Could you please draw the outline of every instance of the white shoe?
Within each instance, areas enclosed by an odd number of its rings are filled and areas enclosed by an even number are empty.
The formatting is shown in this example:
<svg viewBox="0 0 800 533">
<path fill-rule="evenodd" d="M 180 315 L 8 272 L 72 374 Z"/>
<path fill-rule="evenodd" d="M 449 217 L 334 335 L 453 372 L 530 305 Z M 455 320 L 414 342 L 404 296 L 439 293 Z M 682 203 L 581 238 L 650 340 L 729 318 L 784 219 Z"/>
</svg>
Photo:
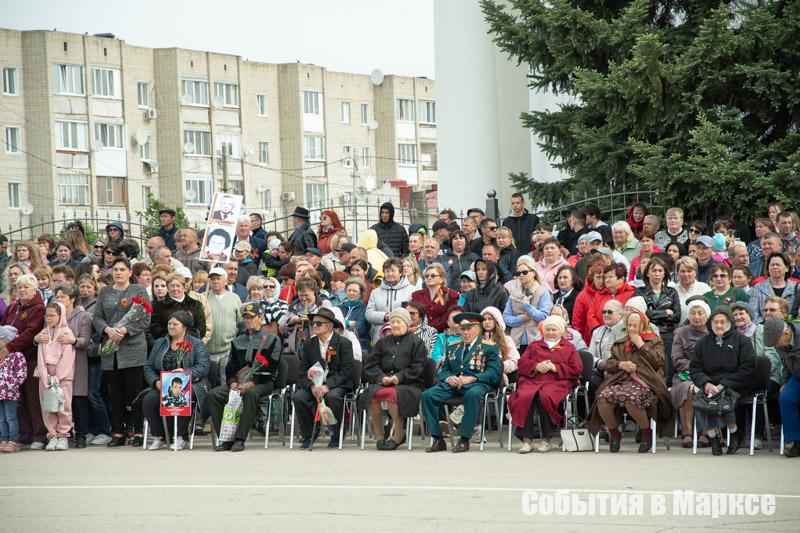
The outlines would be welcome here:
<svg viewBox="0 0 800 533">
<path fill-rule="evenodd" d="M 481 438 L 481 427 L 477 425 L 474 429 L 473 433 L 472 438 L 471 437 L 472 442 L 480 444 L 482 439 Z M 486 439 L 484 434 L 483 440 L 485 443 Z"/>
<path fill-rule="evenodd" d="M 520 454 L 526 454 L 531 453 L 532 449 L 532 447 L 531 443 L 525 442 L 523 442 L 522 446 L 519 451 Z"/>
<path fill-rule="evenodd" d="M 163 437 L 154 437 L 152 442 L 148 449 L 149 451 L 157 450 L 160 448 L 164 445 L 164 441 Z"/>
<path fill-rule="evenodd" d="M 550 451 L 552 447 L 552 441 L 542 440 L 538 447 L 537 446 L 536 450 L 541 453 L 545 453 Z"/>
<path fill-rule="evenodd" d="M 56 448 L 54 448 L 58 451 L 64 451 L 69 449 L 69 443 L 67 438 L 65 437 L 59 437 L 57 440 Z"/>
<path fill-rule="evenodd" d="M 47 444 L 45 448 L 46 451 L 53 451 L 57 450 L 58 438 L 54 437 L 54 438 L 50 439 Z M 32 444 L 31 448 L 34 449 Z"/>
<path fill-rule="evenodd" d="M 178 437 L 175 439 L 175 443 L 170 447 L 174 450 L 182 450 L 186 448 L 187 444 L 183 439 L 182 437 Z"/>
<path fill-rule="evenodd" d="M 87 444 L 92 442 L 92 440 L 97 436 L 88 432 L 85 438 Z"/>
<path fill-rule="evenodd" d="M 37 441 L 34 441 L 30 446 L 31 451 L 32 450 L 41 450 L 45 448 L 45 444 L 41 442 Z"/>
<path fill-rule="evenodd" d="M 111 442 L 111 437 L 105 434 L 101 434 L 96 436 L 90 441 L 86 440 L 93 445 L 104 446 Z"/>
<path fill-rule="evenodd" d="M 761 439 L 757 438 L 756 437 L 753 441 L 753 444 L 754 450 L 759 450 L 763 449 L 763 443 Z"/>
</svg>

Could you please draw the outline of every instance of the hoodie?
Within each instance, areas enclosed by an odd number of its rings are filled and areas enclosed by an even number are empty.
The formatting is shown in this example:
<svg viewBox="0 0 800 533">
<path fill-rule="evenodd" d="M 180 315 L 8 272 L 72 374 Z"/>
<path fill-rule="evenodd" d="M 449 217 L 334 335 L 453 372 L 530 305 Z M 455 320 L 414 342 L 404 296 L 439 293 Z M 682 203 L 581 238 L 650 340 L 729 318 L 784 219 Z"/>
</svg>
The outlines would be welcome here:
<svg viewBox="0 0 800 533">
<path fill-rule="evenodd" d="M 394 221 L 395 209 L 391 202 L 387 202 L 381 205 L 380 210 L 388 209 L 389 215 L 389 220 L 385 223 L 380 221 L 372 226 L 370 229 L 374 230 L 381 242 L 387 245 L 392 251 L 395 257 L 403 257 L 409 254 L 408 239 L 408 235 L 403 226 Z"/>
<path fill-rule="evenodd" d="M 513 213 L 503 220 L 502 226 L 508 227 L 511 231 L 518 251 L 521 256 L 531 252 L 531 237 L 534 232 L 536 227 L 539 223 L 539 219 L 537 215 L 529 213 L 525 208 L 520 216 L 515 216 Z"/>
<path fill-rule="evenodd" d="M 395 309 L 400 308 L 403 303 L 411 300 L 411 295 L 415 291 L 415 287 L 409 283 L 406 277 L 402 276 L 398 283 L 393 286 L 389 285 L 385 279 L 381 281 L 381 285 L 373 290 L 370 295 L 365 315 L 368 322 L 372 325 L 371 332 L 373 343 L 379 340 L 380 327 L 385 323 L 384 316 Z"/>
<path fill-rule="evenodd" d="M 378 248 L 379 234 L 373 229 L 367 229 L 361 236 L 358 241 L 357 246 L 366 250 L 368 261 L 379 273 L 382 273 L 383 264 L 388 258 L 388 256 Z"/>
<path fill-rule="evenodd" d="M 465 311 L 472 312 L 480 312 L 487 307 L 492 306 L 498 309 L 505 309 L 508 298 L 508 293 L 504 287 L 497 283 L 496 265 L 491 262 L 480 259 L 475 261 L 473 268 L 477 273 L 477 265 L 484 265 L 488 271 L 488 278 L 486 283 L 480 284 L 475 288 L 467 292 L 464 304 Z"/>
<path fill-rule="evenodd" d="M 503 334 L 506 346 L 506 357 L 502 359 L 503 369 L 503 381 L 504 385 L 508 384 L 508 380 L 507 375 L 517 370 L 520 354 L 513 339 L 508 335 Z M 499 309 L 490 306 L 483 309 L 482 315 L 487 314 L 491 315 L 495 322 L 495 328 L 505 332 L 506 326 L 502 314 Z M 484 339 L 491 339 L 491 334 L 484 334 Z M 502 358 L 502 350 L 498 347 L 501 358 Z"/>
<path fill-rule="evenodd" d="M 111 221 L 106 227 L 106 234 L 109 242 L 113 242 L 119 244 L 125 237 L 125 231 L 124 227 L 122 223 L 118 221 Z M 119 229 L 121 233 L 119 239 L 112 239 L 108 233 L 108 227 L 110 227 L 113 226 Z"/>
<path fill-rule="evenodd" d="M 59 324 L 55 328 L 45 327 L 49 337 L 49 341 L 39 344 L 38 349 L 38 358 L 37 367 L 35 375 L 40 377 L 48 375 L 47 365 L 56 365 L 56 376 L 59 381 L 72 381 L 75 369 L 75 353 L 73 345 L 69 344 L 61 344 L 57 339 L 62 332 L 67 332 L 71 333 L 67 320 L 66 311 L 63 304 L 58 303 L 61 313 Z M 40 379 L 40 386 L 47 387 L 47 381 Z"/>
</svg>

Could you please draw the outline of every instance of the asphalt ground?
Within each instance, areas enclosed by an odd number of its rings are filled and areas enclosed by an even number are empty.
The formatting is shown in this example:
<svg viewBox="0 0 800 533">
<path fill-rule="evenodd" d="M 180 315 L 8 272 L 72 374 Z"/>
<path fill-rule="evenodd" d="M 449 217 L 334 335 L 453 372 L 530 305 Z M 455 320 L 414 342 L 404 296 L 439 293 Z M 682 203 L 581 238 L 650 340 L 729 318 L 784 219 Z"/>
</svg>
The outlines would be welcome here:
<svg viewBox="0 0 800 533">
<path fill-rule="evenodd" d="M 425 444 L 417 435 L 413 450 L 377 451 L 371 441 L 363 451 L 347 440 L 342 451 L 327 449 L 321 439 L 313 451 L 290 450 L 273 436 L 269 450 L 263 450 L 263 437 L 248 441 L 244 453 L 212 452 L 210 437 L 198 438 L 192 451 L 91 448 L 58 452 L 28 451 L 0 456 L 0 532 L 210 531 L 241 528 L 299 531 L 320 528 L 337 531 L 642 531 L 692 531 L 711 527 L 747 531 L 800 531 L 800 458 L 790 459 L 763 450 L 750 457 L 744 449 L 734 456 L 712 457 L 708 448 L 694 456 L 674 439 L 668 451 L 661 440 L 656 454 L 638 454 L 632 437 L 623 439 L 622 452 L 611 455 L 604 444 L 600 452 L 569 453 L 558 451 L 523 455 L 500 448 L 494 432 L 482 453 L 474 443 L 469 453 L 425 453 Z M 756 494 L 744 504 L 741 496 L 706 496 L 710 494 Z"/>
</svg>

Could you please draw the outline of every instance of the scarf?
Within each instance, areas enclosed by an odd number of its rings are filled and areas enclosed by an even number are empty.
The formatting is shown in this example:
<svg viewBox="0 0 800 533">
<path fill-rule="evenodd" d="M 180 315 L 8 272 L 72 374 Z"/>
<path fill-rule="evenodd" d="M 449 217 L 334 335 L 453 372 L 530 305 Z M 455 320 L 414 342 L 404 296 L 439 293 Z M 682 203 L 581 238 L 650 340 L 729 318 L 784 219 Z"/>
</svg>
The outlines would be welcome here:
<svg viewBox="0 0 800 533">
<path fill-rule="evenodd" d="M 749 338 L 751 338 L 757 326 L 754 322 L 750 322 L 748 325 L 742 328 L 737 328 L 737 331 L 742 334 Z"/>
<path fill-rule="evenodd" d="M 445 305 L 445 291 L 444 286 L 440 286 L 435 295 L 432 299 L 433 302 L 443 306 Z"/>
<path fill-rule="evenodd" d="M 635 313 L 639 315 L 641 319 L 642 323 L 642 333 L 640 333 L 640 337 L 645 341 L 649 339 L 658 336 L 650 330 L 650 323 L 648 319 L 645 314 L 639 311 L 634 310 L 630 313 Z M 625 344 L 625 351 L 628 353 L 632 353 L 636 346 L 628 339 Z"/>
</svg>

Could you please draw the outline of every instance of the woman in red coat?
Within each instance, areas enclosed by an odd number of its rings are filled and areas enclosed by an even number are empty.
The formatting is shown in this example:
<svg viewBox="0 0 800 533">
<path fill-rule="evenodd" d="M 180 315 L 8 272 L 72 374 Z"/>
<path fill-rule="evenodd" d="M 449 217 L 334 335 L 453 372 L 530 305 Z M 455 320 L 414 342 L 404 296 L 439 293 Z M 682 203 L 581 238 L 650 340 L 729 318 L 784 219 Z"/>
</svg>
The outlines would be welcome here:
<svg viewBox="0 0 800 533">
<path fill-rule="evenodd" d="M 635 288 L 626 282 L 627 269 L 623 264 L 617 263 L 613 263 L 604 268 L 604 288 L 596 294 L 592 301 L 589 313 L 587 319 L 587 326 L 591 340 L 591 333 L 594 329 L 603 325 L 602 310 L 606 302 L 613 299 L 618 301 L 624 305 L 630 298 L 634 296 Z"/>
<path fill-rule="evenodd" d="M 411 293 L 411 301 L 418 302 L 423 306 L 427 319 L 428 325 L 436 329 L 437 333 L 442 333 L 448 326 L 447 320 L 450 310 L 458 304 L 459 294 L 455 291 L 447 287 L 444 267 L 438 263 L 433 263 L 425 269 L 424 275 L 425 287 Z"/>
<path fill-rule="evenodd" d="M 347 235 L 346 231 L 339 220 L 337 213 L 331 210 L 323 210 L 320 214 L 320 223 L 317 238 L 317 247 L 323 254 L 328 254 L 332 252 L 331 243 L 334 236 L 339 235 Z"/>
<path fill-rule="evenodd" d="M 571 326 L 580 333 L 587 345 L 590 343 L 592 335 L 592 329 L 589 328 L 589 314 L 592 303 L 598 292 L 604 288 L 604 277 L 603 270 L 606 264 L 601 260 L 597 260 L 589 266 L 584 288 L 576 297 L 571 316 Z"/>
<path fill-rule="evenodd" d="M 517 427 L 516 436 L 524 442 L 519 454 L 531 453 L 533 432 L 535 425 L 534 414 L 538 413 L 541 424 L 542 441 L 536 450 L 540 452 L 550 451 L 553 434 L 562 421 L 562 416 L 558 410 L 560 403 L 569 392 L 582 370 L 582 360 L 571 343 L 561 341 L 566 329 L 566 322 L 559 316 L 551 316 L 541 322 L 543 336 L 542 340 L 530 343 L 518 363 L 519 375 L 517 389 L 510 397 L 508 402 L 513 424 Z"/>
</svg>

